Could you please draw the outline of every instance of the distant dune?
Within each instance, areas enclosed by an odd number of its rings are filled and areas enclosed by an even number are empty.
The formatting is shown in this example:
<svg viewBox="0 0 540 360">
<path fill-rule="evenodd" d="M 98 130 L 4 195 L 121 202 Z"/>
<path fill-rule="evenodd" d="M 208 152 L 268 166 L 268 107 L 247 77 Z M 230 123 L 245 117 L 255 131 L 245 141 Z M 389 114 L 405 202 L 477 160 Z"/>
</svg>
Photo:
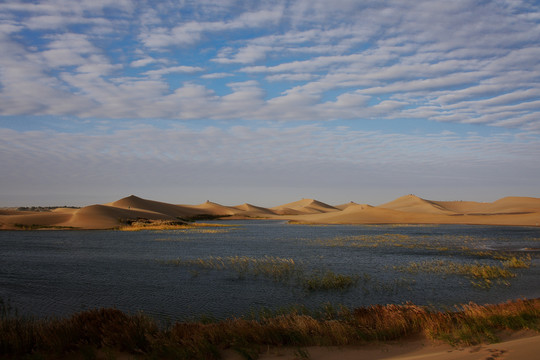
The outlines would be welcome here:
<svg viewBox="0 0 540 360">
<path fill-rule="evenodd" d="M 217 216 L 229 216 L 237 214 L 239 210 L 233 207 L 224 206 L 210 201 L 206 201 L 205 203 L 198 205 L 191 206 L 191 208 L 195 209 L 200 212 L 205 214 Z"/>
<path fill-rule="evenodd" d="M 388 203 L 378 206 L 379 208 L 390 209 L 399 211 L 416 213 L 429 214 L 449 214 L 454 213 L 442 206 L 437 202 L 423 199 L 414 195 L 406 195 Z"/>
<path fill-rule="evenodd" d="M 239 215 L 255 217 L 264 217 L 273 215 L 277 214 L 273 211 L 269 209 L 245 203 L 246 204 L 239 205 L 234 207 L 242 212 L 236 214 Z"/>
<path fill-rule="evenodd" d="M 468 224 L 491 225 L 537 226 L 540 224 L 540 198 L 524 197 L 505 197 L 491 203 L 486 203 L 467 201 L 441 201 L 427 200 L 414 195 L 407 195 L 378 206 L 351 202 L 346 204 L 332 206 L 313 199 L 304 199 L 271 208 L 265 208 L 245 203 L 237 206 L 226 206 L 209 201 L 198 205 L 177 205 L 145 199 L 133 195 L 102 205 L 87 206 L 80 209 L 66 208 L 59 208 L 49 211 L 22 211 L 14 209 L 0 209 L 0 229 L 72 228 L 85 229 L 108 229 L 120 227 L 139 219 L 158 220 L 186 220 L 203 216 L 210 216 L 234 218 L 283 219 L 298 223 L 329 224 Z"/>
<path fill-rule="evenodd" d="M 313 199 L 303 199 L 298 201 L 278 206 L 270 209 L 279 214 L 285 215 L 312 214 L 326 213 L 328 212 L 339 211 L 339 209 L 329 205 Z"/>
<path fill-rule="evenodd" d="M 351 202 L 344 204 L 333 206 L 336 208 L 340 210 L 344 210 L 349 207 L 356 205 L 358 205 L 358 204 L 352 201 Z"/>
</svg>

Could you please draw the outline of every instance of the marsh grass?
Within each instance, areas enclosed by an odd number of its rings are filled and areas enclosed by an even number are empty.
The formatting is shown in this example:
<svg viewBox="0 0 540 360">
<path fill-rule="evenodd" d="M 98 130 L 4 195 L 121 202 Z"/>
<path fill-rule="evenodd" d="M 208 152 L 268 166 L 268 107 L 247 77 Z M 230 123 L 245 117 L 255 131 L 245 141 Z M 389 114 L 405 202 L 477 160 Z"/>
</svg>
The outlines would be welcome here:
<svg viewBox="0 0 540 360">
<path fill-rule="evenodd" d="M 303 277 L 302 280 L 302 284 L 305 289 L 309 291 L 327 290 L 342 289 L 347 289 L 356 285 L 359 279 L 359 275 L 353 275 L 337 274 L 329 270 L 324 272 L 316 272 Z"/>
<path fill-rule="evenodd" d="M 419 249 L 443 252 L 455 250 L 448 244 L 448 240 L 446 236 L 442 236 L 438 238 L 430 237 L 426 235 L 418 236 L 411 236 L 406 234 L 392 233 L 386 233 L 386 234 L 345 236 L 339 236 L 329 239 L 320 239 L 310 240 L 311 244 L 332 247 L 374 248 L 381 247 L 395 247 L 411 249 Z M 472 238 L 464 236 L 457 237 L 453 235 L 452 241 L 466 242 Z"/>
<path fill-rule="evenodd" d="M 301 287 L 308 291 L 335 290 L 346 290 L 356 285 L 360 277 L 355 275 L 340 274 L 329 270 L 324 270 L 308 271 L 303 262 L 298 262 L 291 258 L 286 258 L 270 256 L 265 256 L 260 258 L 245 256 L 236 256 L 220 257 L 210 256 L 205 258 L 189 259 L 177 259 L 165 261 L 161 260 L 159 262 L 165 265 L 170 265 L 208 270 L 223 270 L 235 272 L 239 278 L 244 278 L 248 276 L 261 277 L 289 285 L 296 285 Z"/>
<path fill-rule="evenodd" d="M 472 303 L 459 306 L 452 310 L 438 311 L 408 303 L 401 305 L 375 305 L 364 308 L 352 309 L 332 307 L 320 312 L 321 317 L 294 310 L 287 313 L 268 313 L 259 319 L 237 318 L 207 322 L 179 322 L 163 327 L 144 314 L 128 315 L 116 309 L 100 309 L 81 312 L 64 319 L 38 319 L 11 314 L 0 301 L 0 358 L 38 358 L 45 359 L 93 357 L 97 354 L 108 354 L 112 356 L 116 353 L 149 359 L 219 359 L 223 350 L 233 349 L 247 359 L 256 359 L 261 352 L 269 346 L 276 347 L 286 346 L 301 349 L 308 346 L 330 346 L 359 345 L 377 341 L 395 340 L 418 334 L 423 335 L 429 339 L 443 340 L 454 345 L 498 341 L 497 333 L 504 330 L 518 330 L 527 329 L 540 331 L 540 299 L 522 300 L 495 305 L 479 305 Z M 306 358 L 310 354 L 301 350 L 297 355 Z"/>
<path fill-rule="evenodd" d="M 502 263 L 505 268 L 511 268 L 515 269 L 522 268 L 527 268 L 527 269 L 531 266 L 532 260 L 532 258 L 530 254 L 529 254 L 519 257 L 513 256 L 505 258 Z"/>
<path fill-rule="evenodd" d="M 457 275 L 467 277 L 473 287 L 489 288 L 494 284 L 510 285 L 510 279 L 518 275 L 511 269 L 527 269 L 531 267 L 534 254 L 520 251 L 479 250 L 477 245 L 486 239 L 464 235 L 455 235 L 429 236 L 425 235 L 413 236 L 404 234 L 386 233 L 387 234 L 344 236 L 340 236 L 329 239 L 317 239 L 309 242 L 320 246 L 364 248 L 391 247 L 409 249 L 416 249 L 433 252 L 439 256 L 458 257 L 475 260 L 462 262 L 451 260 L 433 260 L 421 262 L 412 262 L 408 264 L 388 267 L 395 270 L 412 274 L 417 274 L 423 272 L 447 275 Z M 487 259 L 487 263 L 479 262 Z M 491 260 L 496 260 L 495 265 Z"/>
<path fill-rule="evenodd" d="M 504 284 L 508 284 L 504 279 L 515 277 L 517 275 L 503 266 L 475 263 L 463 263 L 447 260 L 430 260 L 421 262 L 411 262 L 407 265 L 403 266 L 394 266 L 394 270 L 416 274 L 422 272 L 441 274 L 446 274 L 461 275 L 469 278 L 473 286 L 489 288 L 492 284 L 493 280 L 503 280 L 498 282 Z"/>
<path fill-rule="evenodd" d="M 15 230 L 72 230 L 77 229 L 77 228 L 69 226 L 47 225 L 35 224 L 22 224 L 16 223 L 12 225 Z"/>
<path fill-rule="evenodd" d="M 233 225 L 223 224 L 201 223 L 187 222 L 179 220 L 155 220 L 141 219 L 136 221 L 125 221 L 127 225 L 118 228 L 119 231 L 130 231 L 153 230 L 176 230 L 205 233 L 221 233 L 225 232 L 229 229 L 234 227 Z M 221 229 L 214 229 L 219 228 Z"/>
</svg>

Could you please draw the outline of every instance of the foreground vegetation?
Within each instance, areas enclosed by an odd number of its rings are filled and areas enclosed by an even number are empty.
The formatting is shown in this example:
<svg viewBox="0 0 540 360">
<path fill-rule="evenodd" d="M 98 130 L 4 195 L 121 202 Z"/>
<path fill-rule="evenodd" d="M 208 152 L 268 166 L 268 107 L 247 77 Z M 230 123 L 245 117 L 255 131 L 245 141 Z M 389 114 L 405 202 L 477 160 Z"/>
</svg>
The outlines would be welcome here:
<svg viewBox="0 0 540 360">
<path fill-rule="evenodd" d="M 540 298 L 483 306 L 471 303 L 457 307 L 454 311 L 436 311 L 412 304 L 396 305 L 378 305 L 351 310 L 344 308 L 336 309 L 330 306 L 317 313 L 309 313 L 302 309 L 292 310 L 286 313 L 266 313 L 253 318 L 239 318 L 210 322 L 178 322 L 164 327 L 143 314 L 129 315 L 115 309 L 100 309 L 81 312 L 64 319 L 36 319 L 12 314 L 8 306 L 0 302 L 0 358 L 77 358 L 90 359 L 99 357 L 112 359 L 121 354 L 130 354 L 137 358 L 219 359 L 224 349 L 233 349 L 248 359 L 254 359 L 269 346 L 276 347 L 288 346 L 298 348 L 300 353 L 305 353 L 302 347 L 315 345 L 326 346 L 359 345 L 376 341 L 385 341 L 401 339 L 411 335 L 421 334 L 429 339 L 446 341 L 451 344 L 473 344 L 481 342 L 496 342 L 499 331 L 528 329 L 540 331 Z"/>
</svg>

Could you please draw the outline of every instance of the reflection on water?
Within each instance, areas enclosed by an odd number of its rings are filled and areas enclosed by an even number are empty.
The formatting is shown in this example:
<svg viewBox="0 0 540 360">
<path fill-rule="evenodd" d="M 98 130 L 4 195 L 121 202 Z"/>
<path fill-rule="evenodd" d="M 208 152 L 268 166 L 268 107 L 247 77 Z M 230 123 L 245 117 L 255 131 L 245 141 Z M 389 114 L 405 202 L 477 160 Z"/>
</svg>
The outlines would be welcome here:
<svg viewBox="0 0 540 360">
<path fill-rule="evenodd" d="M 126 232 L 112 231 L 0 231 L 0 298 L 10 302 L 22 312 L 43 316 L 66 315 L 79 310 L 98 307 L 115 307 L 128 312 L 143 311 L 158 318 L 174 320 L 210 315 L 220 317 L 243 315 L 264 308 L 277 309 L 300 304 L 316 309 L 325 303 L 342 304 L 350 307 L 411 301 L 417 304 L 443 307 L 466 302 L 490 303 L 525 297 L 540 297 L 540 228 L 447 225 L 441 226 L 320 226 L 288 225 L 280 221 L 255 221 L 227 221 L 237 226 L 222 231 L 212 232 L 183 230 Z M 339 287 L 340 280 L 349 285 Z M 223 266 L 215 260 L 221 259 Z"/>
</svg>

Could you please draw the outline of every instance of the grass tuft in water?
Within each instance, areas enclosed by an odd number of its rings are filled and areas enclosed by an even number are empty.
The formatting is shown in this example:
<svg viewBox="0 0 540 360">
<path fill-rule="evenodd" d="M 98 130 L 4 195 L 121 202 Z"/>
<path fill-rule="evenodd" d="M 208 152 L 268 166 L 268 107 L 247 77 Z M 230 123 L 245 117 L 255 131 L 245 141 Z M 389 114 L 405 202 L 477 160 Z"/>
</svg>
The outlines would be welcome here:
<svg viewBox="0 0 540 360">
<path fill-rule="evenodd" d="M 306 276 L 302 279 L 304 288 L 310 291 L 327 290 L 345 290 L 354 286 L 357 284 L 359 277 L 357 276 L 341 274 L 337 274 L 332 271 L 328 271 L 321 273 L 319 272 Z"/>
<path fill-rule="evenodd" d="M 461 275 L 469 278 L 473 286 L 490 288 L 493 280 L 501 280 L 511 278 L 516 276 L 516 274 L 502 266 L 474 263 L 462 263 L 446 260 L 429 260 L 431 261 L 415 262 L 411 262 L 405 266 L 394 266 L 395 270 L 406 272 L 414 274 L 421 272 L 425 272 L 443 274 L 448 274 Z"/>
<path fill-rule="evenodd" d="M 308 291 L 335 290 L 346 290 L 358 284 L 359 276 L 355 275 L 349 275 L 336 273 L 330 270 L 324 270 L 308 271 L 302 262 L 298 262 L 291 258 L 286 258 L 267 256 L 259 258 L 244 256 L 239 256 L 217 257 L 211 256 L 206 258 L 188 259 L 177 259 L 159 262 L 166 265 L 171 265 L 185 267 L 193 267 L 208 270 L 227 270 L 235 272 L 239 278 L 244 278 L 248 276 L 262 277 L 270 279 L 274 281 L 290 285 L 298 285 Z"/>
</svg>

